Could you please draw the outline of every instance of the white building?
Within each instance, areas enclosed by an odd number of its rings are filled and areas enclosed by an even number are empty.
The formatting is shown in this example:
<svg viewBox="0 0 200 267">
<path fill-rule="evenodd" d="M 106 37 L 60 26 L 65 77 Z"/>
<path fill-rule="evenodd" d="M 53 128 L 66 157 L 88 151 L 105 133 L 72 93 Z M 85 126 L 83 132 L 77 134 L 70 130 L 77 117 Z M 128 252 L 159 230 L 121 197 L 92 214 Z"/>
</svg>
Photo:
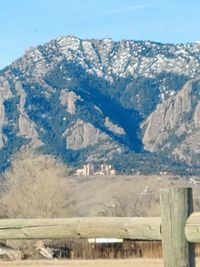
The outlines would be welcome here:
<svg viewBox="0 0 200 267">
<path fill-rule="evenodd" d="M 93 164 L 84 164 L 82 169 L 77 169 L 75 175 L 80 176 L 88 176 L 93 174 L 94 173 L 94 169 Z"/>
<path fill-rule="evenodd" d="M 114 168 L 113 170 L 111 165 L 103 164 L 102 163 L 100 168 L 101 169 L 99 169 L 94 172 L 94 165 L 89 163 L 82 166 L 84 167 L 81 169 L 77 169 L 75 175 L 77 176 L 81 176 L 98 175 L 116 175 L 116 171 Z"/>
</svg>

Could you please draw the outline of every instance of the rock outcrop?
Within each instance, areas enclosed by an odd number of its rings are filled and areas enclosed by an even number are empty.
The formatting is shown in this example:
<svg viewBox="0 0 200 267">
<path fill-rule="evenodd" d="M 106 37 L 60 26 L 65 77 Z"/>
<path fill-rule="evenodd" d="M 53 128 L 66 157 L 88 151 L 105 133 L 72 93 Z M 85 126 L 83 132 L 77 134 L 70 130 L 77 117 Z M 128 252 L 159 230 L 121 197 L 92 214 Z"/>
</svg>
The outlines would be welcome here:
<svg viewBox="0 0 200 267">
<path fill-rule="evenodd" d="M 63 133 L 63 137 L 66 137 L 66 147 L 70 149 L 77 150 L 88 147 L 88 146 L 92 146 L 102 141 L 104 141 L 110 137 L 105 134 L 98 129 L 94 127 L 91 123 L 85 122 L 79 119 L 78 119 L 74 125 L 69 128 Z"/>
<path fill-rule="evenodd" d="M 89 39 L 85 40 L 72 36 L 58 38 L 38 47 L 28 49 L 23 56 L 0 72 L 0 139 L 1 171 L 8 167 L 13 154 L 25 146 L 59 157 L 70 166 L 81 165 L 87 162 L 109 162 L 122 173 L 128 169 L 135 172 L 145 169 L 145 163 L 151 171 L 151 165 L 155 168 L 154 159 L 162 160 L 163 150 L 166 158 L 171 158 L 171 168 L 174 162 L 188 164 L 196 164 L 200 158 L 199 134 L 200 130 L 200 113 L 199 82 L 198 77 L 200 73 L 200 43 L 172 45 L 146 41 L 138 41 L 124 40 L 116 42 L 106 38 L 101 40 Z M 146 153 L 147 150 L 154 154 Z"/>
<path fill-rule="evenodd" d="M 141 126 L 143 133 L 143 142 L 146 149 L 152 152 L 156 152 L 162 150 L 169 150 L 175 156 L 181 159 L 191 163 L 196 160 L 196 156 L 200 154 L 200 107 L 200 80 L 194 79 L 187 82 L 182 89 L 175 96 L 171 97 L 165 102 L 158 105 L 156 109 L 146 120 Z"/>
<path fill-rule="evenodd" d="M 76 102 L 77 100 L 81 100 L 81 97 L 76 95 L 73 91 L 69 91 L 69 92 L 63 89 L 62 91 L 61 89 L 60 96 L 60 100 L 62 105 L 66 107 L 66 111 L 71 114 L 75 114 L 76 110 Z"/>
<path fill-rule="evenodd" d="M 105 126 L 109 128 L 108 129 L 112 131 L 117 134 L 122 135 L 126 134 L 125 133 L 124 129 L 121 127 L 120 127 L 112 122 L 113 121 L 110 121 L 108 117 L 106 117 L 105 122 Z"/>
</svg>

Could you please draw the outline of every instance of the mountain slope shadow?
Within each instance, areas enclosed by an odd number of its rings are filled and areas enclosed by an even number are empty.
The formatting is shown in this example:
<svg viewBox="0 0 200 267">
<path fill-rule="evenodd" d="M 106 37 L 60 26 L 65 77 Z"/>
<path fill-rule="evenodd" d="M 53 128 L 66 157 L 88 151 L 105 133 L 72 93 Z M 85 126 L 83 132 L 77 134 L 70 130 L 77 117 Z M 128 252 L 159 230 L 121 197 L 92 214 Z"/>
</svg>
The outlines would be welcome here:
<svg viewBox="0 0 200 267">
<path fill-rule="evenodd" d="M 103 113 L 104 117 L 108 117 L 112 122 L 123 128 L 126 134 L 125 139 L 123 135 L 122 137 L 112 134 L 112 137 L 114 139 L 129 147 L 132 151 L 139 152 L 143 151 L 143 147 L 142 143 L 139 138 L 139 133 L 140 129 L 139 125 L 142 119 L 138 111 L 128 108 L 123 107 L 120 103 L 115 95 L 111 96 L 109 91 L 113 91 L 114 84 L 110 83 L 104 79 L 93 75 L 88 74 L 82 67 L 74 63 L 64 61 L 55 68 L 45 79 L 50 85 L 58 88 L 59 89 L 63 88 L 67 88 L 73 91 L 77 94 L 81 96 L 86 102 L 91 103 L 99 108 Z M 106 128 L 102 126 L 102 122 L 99 123 L 99 125 L 96 124 L 97 127 L 106 132 Z M 107 133 L 111 134 L 107 129 Z M 64 78 L 68 76 L 68 79 Z"/>
</svg>

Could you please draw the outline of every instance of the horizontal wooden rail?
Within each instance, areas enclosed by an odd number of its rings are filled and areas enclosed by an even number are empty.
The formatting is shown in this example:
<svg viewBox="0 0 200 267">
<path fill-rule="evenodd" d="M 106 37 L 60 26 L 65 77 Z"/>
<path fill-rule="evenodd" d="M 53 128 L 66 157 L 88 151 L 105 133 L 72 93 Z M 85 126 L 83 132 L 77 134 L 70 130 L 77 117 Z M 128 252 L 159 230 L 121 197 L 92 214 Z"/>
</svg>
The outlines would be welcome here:
<svg viewBox="0 0 200 267">
<path fill-rule="evenodd" d="M 128 217 L 96 217 L 86 218 L 52 219 L 6 219 L 0 220 L 0 239 L 64 239 L 73 238 L 77 239 L 84 238 L 95 238 L 99 237 L 112 238 L 117 238 L 141 240 L 161 240 L 161 236 L 160 229 L 161 222 L 159 217 L 150 217 L 146 218 L 134 217 L 136 218 Z"/>
<path fill-rule="evenodd" d="M 93 217 L 49 219 L 6 219 L 0 220 L 0 240 L 17 239 L 65 239 L 110 238 L 114 238 L 140 240 L 162 240 L 163 250 L 164 267 L 195 267 L 195 255 L 194 242 L 200 242 L 200 213 L 193 213 L 193 201 L 191 188 L 180 188 L 171 187 L 161 190 L 161 218 L 157 217 Z"/>
<path fill-rule="evenodd" d="M 200 213 L 198 212 L 196 213 L 192 213 L 189 217 L 186 222 L 185 233 L 186 237 L 188 241 L 193 243 L 200 242 Z"/>
</svg>

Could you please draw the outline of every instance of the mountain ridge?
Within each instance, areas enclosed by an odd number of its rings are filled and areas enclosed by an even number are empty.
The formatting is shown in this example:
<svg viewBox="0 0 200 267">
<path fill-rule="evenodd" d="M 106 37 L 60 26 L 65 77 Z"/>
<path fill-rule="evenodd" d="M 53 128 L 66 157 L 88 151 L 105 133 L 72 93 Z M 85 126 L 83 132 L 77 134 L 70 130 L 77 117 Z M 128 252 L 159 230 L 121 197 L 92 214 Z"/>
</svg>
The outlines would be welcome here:
<svg viewBox="0 0 200 267">
<path fill-rule="evenodd" d="M 173 163 L 178 166 L 191 166 L 191 160 L 177 157 L 171 151 L 163 149 L 151 149 L 156 142 L 153 137 L 154 133 L 146 132 L 150 127 L 150 117 L 155 116 L 158 107 L 163 108 L 164 103 L 177 96 L 185 84 L 199 75 L 200 69 L 200 43 L 172 45 L 146 41 L 130 41 L 124 40 L 117 42 L 107 39 L 98 40 L 92 39 L 83 40 L 76 37 L 68 36 L 53 40 L 41 46 L 27 50 L 24 56 L 18 59 L 0 72 L 0 153 L 2 157 L 2 170 L 8 166 L 12 155 L 17 151 L 25 146 L 30 146 L 34 149 L 59 157 L 69 165 L 78 166 L 86 162 L 105 162 L 110 161 L 119 171 L 123 172 L 125 167 L 121 167 L 118 158 L 122 155 L 129 155 L 129 166 L 127 171 L 143 171 L 142 161 L 149 161 L 148 166 L 153 165 L 154 157 L 159 157 L 165 150 L 169 162 L 155 168 L 155 172 L 164 169 L 170 170 Z M 173 129 L 170 133 L 166 131 L 165 135 L 174 134 L 174 139 L 181 144 L 181 140 L 176 139 L 177 135 Z M 196 157 L 193 149 L 190 153 Z M 147 134 L 152 136 L 146 138 Z"/>
</svg>

